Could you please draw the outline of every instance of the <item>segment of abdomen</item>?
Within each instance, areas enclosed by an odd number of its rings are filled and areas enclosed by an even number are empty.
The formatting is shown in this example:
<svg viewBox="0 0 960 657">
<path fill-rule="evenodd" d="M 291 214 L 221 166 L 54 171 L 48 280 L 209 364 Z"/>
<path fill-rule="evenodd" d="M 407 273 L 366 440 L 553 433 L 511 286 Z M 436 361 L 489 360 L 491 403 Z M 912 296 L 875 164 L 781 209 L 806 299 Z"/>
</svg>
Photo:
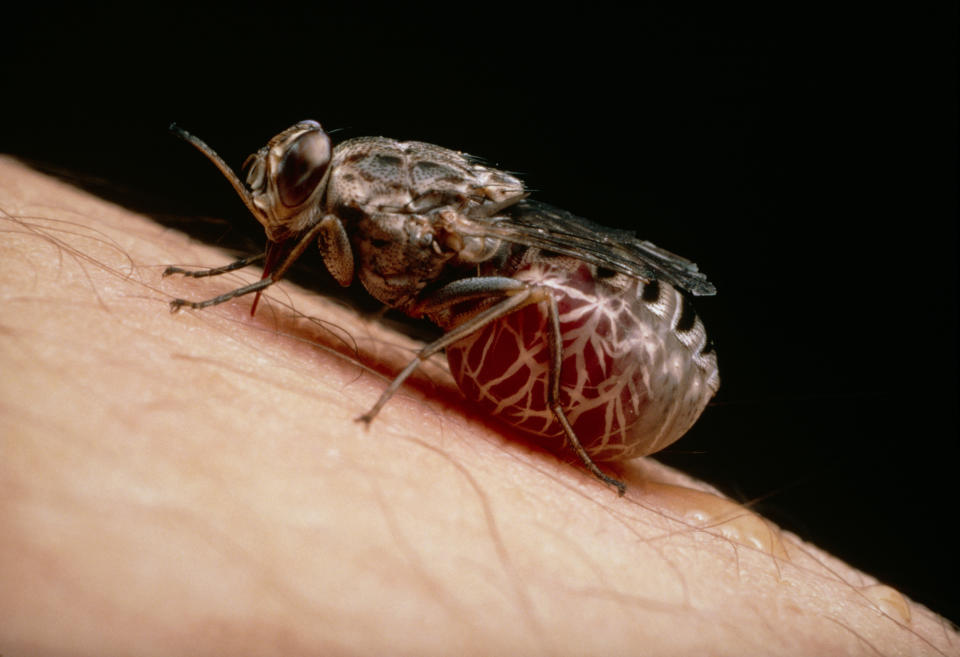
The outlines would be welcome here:
<svg viewBox="0 0 960 657">
<path fill-rule="evenodd" d="M 578 438 L 595 461 L 625 460 L 658 451 L 678 438 L 691 427 L 719 386 L 716 357 L 709 346 L 703 326 L 686 299 L 667 283 L 644 282 L 619 274 L 600 276 L 594 267 L 573 258 L 553 257 L 527 263 L 513 277 L 532 284 L 548 287 L 557 299 L 563 343 L 560 402 Z M 565 443 L 562 429 L 547 404 L 549 354 L 547 309 L 543 303 L 528 306 L 486 326 L 446 349 L 452 373 L 465 396 L 504 421 L 559 448 Z"/>
</svg>

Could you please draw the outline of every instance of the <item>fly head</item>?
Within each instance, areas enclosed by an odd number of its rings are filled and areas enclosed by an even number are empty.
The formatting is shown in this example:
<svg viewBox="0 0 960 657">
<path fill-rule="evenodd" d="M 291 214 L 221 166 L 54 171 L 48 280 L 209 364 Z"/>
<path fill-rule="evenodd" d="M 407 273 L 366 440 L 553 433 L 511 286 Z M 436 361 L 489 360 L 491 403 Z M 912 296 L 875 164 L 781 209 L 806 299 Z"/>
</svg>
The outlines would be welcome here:
<svg viewBox="0 0 960 657">
<path fill-rule="evenodd" d="M 316 224 L 322 215 L 320 203 L 328 176 L 332 151 L 331 140 L 318 122 L 302 121 L 273 137 L 266 146 L 249 157 L 243 166 L 247 170 L 246 182 L 257 219 L 262 223 L 271 242 L 282 242 L 304 232 Z"/>
</svg>

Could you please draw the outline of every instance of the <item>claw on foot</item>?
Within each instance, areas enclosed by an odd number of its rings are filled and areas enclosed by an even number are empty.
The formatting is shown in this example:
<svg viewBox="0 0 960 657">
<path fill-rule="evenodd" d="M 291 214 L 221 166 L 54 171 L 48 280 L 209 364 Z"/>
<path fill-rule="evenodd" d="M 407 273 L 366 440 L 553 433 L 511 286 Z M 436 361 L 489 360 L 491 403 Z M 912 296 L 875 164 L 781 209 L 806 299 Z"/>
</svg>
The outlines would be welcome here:
<svg viewBox="0 0 960 657">
<path fill-rule="evenodd" d="M 369 413 L 366 413 L 362 415 L 355 418 L 354 419 L 355 422 L 360 422 L 369 427 L 369 426 L 373 419 L 373 415 Z"/>
</svg>

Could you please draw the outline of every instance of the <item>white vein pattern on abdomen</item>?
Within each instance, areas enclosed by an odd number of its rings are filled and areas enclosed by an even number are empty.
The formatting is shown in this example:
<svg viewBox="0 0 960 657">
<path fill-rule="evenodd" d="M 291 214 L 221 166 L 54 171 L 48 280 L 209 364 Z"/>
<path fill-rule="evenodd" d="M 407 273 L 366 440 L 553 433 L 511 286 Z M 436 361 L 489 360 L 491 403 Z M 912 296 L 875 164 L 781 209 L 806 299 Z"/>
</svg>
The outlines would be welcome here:
<svg viewBox="0 0 960 657">
<path fill-rule="evenodd" d="M 654 452 L 680 437 L 693 423 L 719 386 L 716 356 L 710 348 L 704 327 L 685 297 L 669 284 L 603 271 L 580 260 L 530 249 L 512 277 L 530 284 L 548 288 L 557 300 L 563 341 L 560 400 L 567 417 L 588 453 L 598 461 L 622 460 Z M 553 441 L 563 441 L 563 431 L 545 402 L 549 367 L 548 318 L 543 304 L 527 306 L 479 330 L 446 349 L 452 371 L 466 397 L 526 432 Z"/>
</svg>

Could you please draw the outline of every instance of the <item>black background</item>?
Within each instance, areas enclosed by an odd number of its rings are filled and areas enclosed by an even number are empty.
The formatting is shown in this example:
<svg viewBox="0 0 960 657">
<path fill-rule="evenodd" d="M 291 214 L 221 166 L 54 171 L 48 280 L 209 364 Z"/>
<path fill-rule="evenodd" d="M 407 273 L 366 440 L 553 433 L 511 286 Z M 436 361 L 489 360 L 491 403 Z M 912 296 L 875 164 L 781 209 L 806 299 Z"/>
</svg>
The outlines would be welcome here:
<svg viewBox="0 0 960 657">
<path fill-rule="evenodd" d="M 527 13 L 517 5 L 451 5 L 432 8 L 281 7 L 275 3 L 255 8 L 164 5 L 163 10 L 43 7 L 11 21 L 3 31 L 0 149 L 69 170 L 98 192 L 164 219 L 172 214 L 229 219 L 207 236 L 228 246 L 256 249 L 259 229 L 218 174 L 200 155 L 165 132 L 172 120 L 202 137 L 235 166 L 277 131 L 302 118 L 316 118 L 338 139 L 369 134 L 432 142 L 472 153 L 521 175 L 539 198 L 605 224 L 625 227 L 700 264 L 720 293 L 696 304 L 718 346 L 724 386 L 692 433 L 659 457 L 707 480 L 785 526 L 956 621 L 960 618 L 956 558 L 957 381 L 955 13 L 901 15 L 889 10 L 716 10 L 684 14 L 663 4 L 610 13 L 593 6 Z"/>
</svg>

